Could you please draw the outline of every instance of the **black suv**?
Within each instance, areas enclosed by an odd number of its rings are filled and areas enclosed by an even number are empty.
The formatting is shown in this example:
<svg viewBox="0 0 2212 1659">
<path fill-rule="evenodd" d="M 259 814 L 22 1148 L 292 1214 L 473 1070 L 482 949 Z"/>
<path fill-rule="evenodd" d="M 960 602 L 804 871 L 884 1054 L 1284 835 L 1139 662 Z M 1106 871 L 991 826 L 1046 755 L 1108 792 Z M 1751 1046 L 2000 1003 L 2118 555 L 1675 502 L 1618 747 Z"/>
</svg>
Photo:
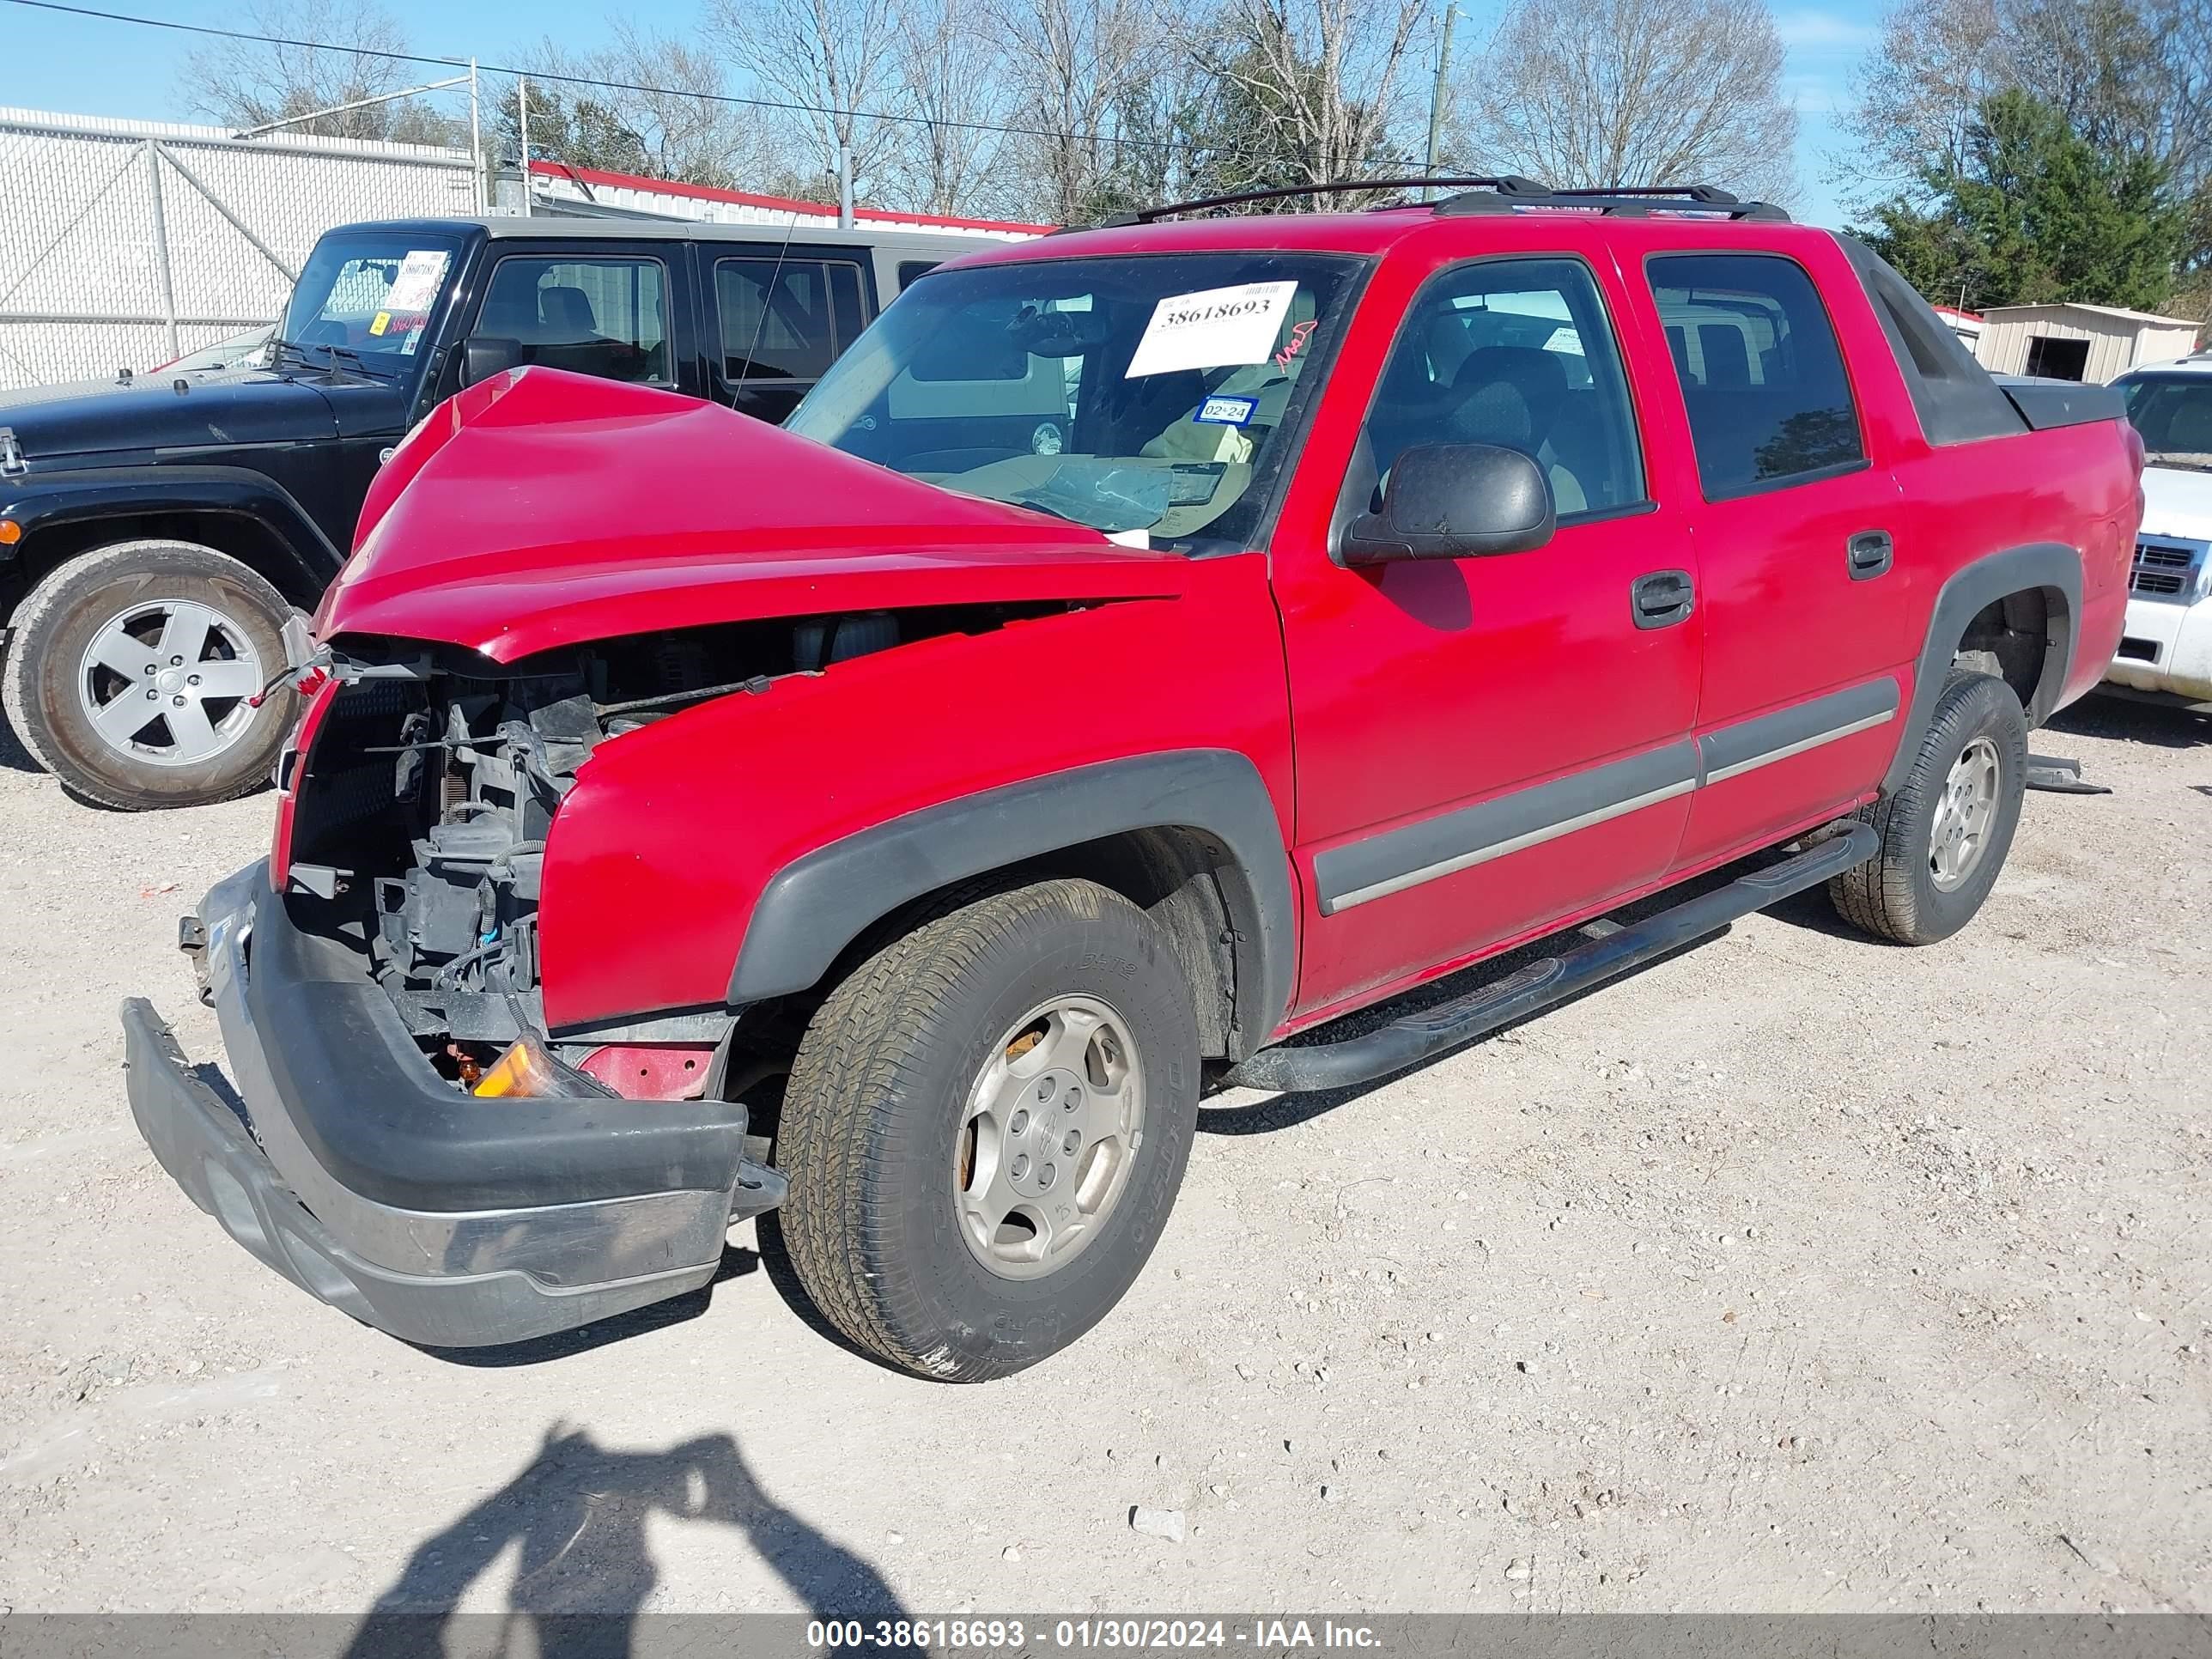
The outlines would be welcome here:
<svg viewBox="0 0 2212 1659">
<path fill-rule="evenodd" d="M 245 793 L 267 776 L 292 716 L 289 696 L 258 697 L 286 663 L 281 634 L 299 610 L 311 610 L 341 563 L 371 477 L 408 428 L 462 386 L 515 365 L 539 364 L 672 389 L 779 422 L 898 289 L 937 263 L 980 246 L 975 237 L 605 220 L 492 218 L 378 222 L 332 229 L 313 248 L 272 339 L 252 367 L 194 373 L 119 374 L 116 380 L 0 394 L 0 614 L 9 627 L 0 696 L 16 732 L 36 759 L 84 798 L 126 810 L 205 803 Z"/>
</svg>

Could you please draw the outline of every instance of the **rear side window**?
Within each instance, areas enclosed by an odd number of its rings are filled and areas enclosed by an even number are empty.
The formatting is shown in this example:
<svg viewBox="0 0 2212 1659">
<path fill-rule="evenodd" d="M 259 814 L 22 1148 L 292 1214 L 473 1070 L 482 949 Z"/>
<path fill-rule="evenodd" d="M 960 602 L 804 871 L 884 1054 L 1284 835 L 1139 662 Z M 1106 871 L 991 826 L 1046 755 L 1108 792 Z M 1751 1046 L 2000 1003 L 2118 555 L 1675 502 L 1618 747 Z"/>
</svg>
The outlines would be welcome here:
<svg viewBox="0 0 2212 1659">
<path fill-rule="evenodd" d="M 1778 255 L 1692 255 L 1656 256 L 1648 263 L 1649 276 L 1687 409 L 1705 495 L 1717 500 L 1808 481 L 1851 469 L 1866 460 L 1860 427 L 1836 336 L 1811 279 L 1797 264 Z"/>
<path fill-rule="evenodd" d="M 724 258 L 715 264 L 715 289 L 726 376 L 731 381 L 771 380 L 808 382 L 817 380 L 863 327 L 860 267 L 848 262 L 808 259 Z"/>
<path fill-rule="evenodd" d="M 902 292 L 913 283 L 937 268 L 940 261 L 901 261 L 896 267 L 899 288 Z"/>
</svg>

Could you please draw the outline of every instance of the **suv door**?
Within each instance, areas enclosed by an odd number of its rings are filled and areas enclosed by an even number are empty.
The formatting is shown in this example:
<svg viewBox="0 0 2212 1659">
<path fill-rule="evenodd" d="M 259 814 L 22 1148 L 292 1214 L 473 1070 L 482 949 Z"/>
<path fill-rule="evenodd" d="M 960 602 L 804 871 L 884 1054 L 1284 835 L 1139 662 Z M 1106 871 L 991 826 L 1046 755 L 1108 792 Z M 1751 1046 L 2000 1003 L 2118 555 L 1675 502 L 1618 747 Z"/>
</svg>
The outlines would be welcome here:
<svg viewBox="0 0 2212 1659">
<path fill-rule="evenodd" d="M 1307 1017 L 1656 882 L 1674 861 L 1692 787 L 1701 621 L 1688 599 L 1694 567 L 1680 521 L 1646 489 L 1641 437 L 1613 318 L 1620 313 L 1618 276 L 1565 255 L 1485 258 L 1446 266 L 1428 278 L 1407 307 L 1370 402 L 1338 523 L 1370 506 L 1370 486 L 1414 443 L 1481 442 L 1517 448 L 1538 459 L 1553 489 L 1559 527 L 1550 544 L 1528 553 L 1344 568 L 1322 550 L 1274 545 L 1295 715 L 1298 861 L 1318 910 L 1303 944 L 1298 1010 Z M 1633 593 L 1656 576 L 1680 599 L 1638 620 Z"/>
<path fill-rule="evenodd" d="M 720 348 L 712 354 L 715 398 L 750 416 L 780 424 L 842 352 L 857 338 L 875 311 L 872 278 L 860 252 L 821 247 L 730 252 L 704 243 L 701 251 L 713 317 L 708 333 Z"/>
<path fill-rule="evenodd" d="M 1651 299 L 1672 356 L 1696 477 L 1680 481 L 1702 574 L 1705 616 L 1705 671 L 1698 720 L 1702 779 L 1680 854 L 1684 865 L 1710 863 L 1843 810 L 1875 787 L 1894 746 L 1905 645 L 1906 582 L 1893 569 L 1903 506 L 1893 477 L 1873 462 L 1837 331 L 1810 273 L 1778 252 L 1660 253 L 1644 262 Z"/>
</svg>

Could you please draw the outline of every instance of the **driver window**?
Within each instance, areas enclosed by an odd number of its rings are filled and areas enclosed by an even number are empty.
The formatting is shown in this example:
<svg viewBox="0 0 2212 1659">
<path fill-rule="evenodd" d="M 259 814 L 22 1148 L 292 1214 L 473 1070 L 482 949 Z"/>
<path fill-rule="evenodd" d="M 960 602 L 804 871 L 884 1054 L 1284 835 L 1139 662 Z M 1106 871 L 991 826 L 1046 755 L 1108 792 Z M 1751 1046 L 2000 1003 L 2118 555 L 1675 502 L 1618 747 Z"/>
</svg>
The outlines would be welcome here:
<svg viewBox="0 0 2212 1659">
<path fill-rule="evenodd" d="M 667 385 L 669 379 L 665 269 L 657 259 L 508 258 L 500 260 L 490 283 L 475 329 L 477 335 L 513 339 L 521 347 L 521 362 L 623 381 Z"/>
<path fill-rule="evenodd" d="M 1367 434 L 1379 477 L 1385 477 L 1404 449 L 1421 443 L 1485 443 L 1520 450 L 1545 467 L 1560 521 L 1640 505 L 1646 498 L 1633 414 L 1612 327 L 1588 269 L 1571 259 L 1510 259 L 1479 262 L 1445 271 L 1423 289 L 1401 327 L 1369 415 Z"/>
</svg>

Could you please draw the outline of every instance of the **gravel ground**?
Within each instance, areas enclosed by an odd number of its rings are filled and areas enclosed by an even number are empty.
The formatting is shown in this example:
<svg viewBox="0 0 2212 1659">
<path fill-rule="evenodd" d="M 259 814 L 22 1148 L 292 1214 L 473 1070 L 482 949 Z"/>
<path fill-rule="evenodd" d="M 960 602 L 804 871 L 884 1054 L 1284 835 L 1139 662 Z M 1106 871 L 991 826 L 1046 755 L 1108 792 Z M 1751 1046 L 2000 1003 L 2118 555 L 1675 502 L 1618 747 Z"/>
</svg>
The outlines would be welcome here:
<svg viewBox="0 0 2212 1659">
<path fill-rule="evenodd" d="M 712 1294 L 591 1335 L 466 1364 L 410 1349 L 313 1303 L 232 1245 L 159 1171 L 129 1123 L 114 1009 L 126 994 L 152 994 L 197 1060 L 222 1052 L 172 945 L 175 915 L 264 841 L 269 801 L 139 817 L 88 811 L 0 750 L 6 1067 L 0 1093 L 0 1611 L 360 1610 L 369 1606 L 953 1611 L 2212 1609 L 2212 722 L 2094 702 L 2039 744 L 2078 757 L 2111 797 L 2033 796 L 2007 873 L 1978 924 L 1947 945 L 1915 952 L 1863 942 L 1808 898 L 1489 1042 L 1351 1096 L 1212 1105 L 1178 1210 L 1146 1275 L 1114 1316 L 1074 1349 L 1007 1383 L 956 1390 L 866 1364 L 810 1328 L 745 1231 Z M 1133 1506 L 1180 1511 L 1180 1543 L 1133 1530 Z"/>
</svg>

